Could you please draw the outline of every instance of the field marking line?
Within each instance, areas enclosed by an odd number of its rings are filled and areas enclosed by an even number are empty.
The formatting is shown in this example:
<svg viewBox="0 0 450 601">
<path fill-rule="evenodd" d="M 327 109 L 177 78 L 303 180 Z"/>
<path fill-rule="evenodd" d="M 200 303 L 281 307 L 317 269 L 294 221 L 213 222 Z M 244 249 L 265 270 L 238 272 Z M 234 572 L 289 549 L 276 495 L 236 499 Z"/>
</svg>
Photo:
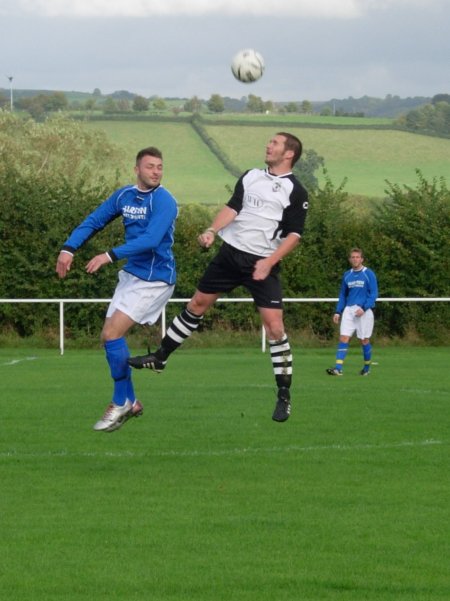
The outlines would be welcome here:
<svg viewBox="0 0 450 601">
<path fill-rule="evenodd" d="M 0 452 L 0 458 L 13 458 L 78 457 L 102 457 L 125 458 L 166 457 L 214 457 L 243 455 L 273 454 L 291 452 L 307 453 L 318 451 L 350 451 L 379 450 L 409 448 L 416 448 L 430 446 L 447 445 L 448 441 L 430 439 L 422 441 L 406 441 L 397 443 L 344 445 L 338 444 L 327 445 L 307 446 L 290 445 L 285 447 L 252 448 L 248 447 L 219 450 L 200 450 L 186 451 L 180 450 L 137 452 L 133 451 L 73 452 L 65 450 L 36 453 L 24 453 L 13 450 Z"/>
<path fill-rule="evenodd" d="M 2 363 L 0 365 L 4 366 L 8 366 L 15 365 L 22 362 L 35 360 L 38 358 L 35 356 L 29 356 L 31 357 L 26 357 L 21 359 L 17 359 Z"/>
<path fill-rule="evenodd" d="M 402 388 L 399 392 L 404 392 L 416 394 L 435 394 L 439 395 L 444 394 L 448 395 L 449 394 L 449 390 L 434 390 L 428 389 L 408 388 Z"/>
</svg>

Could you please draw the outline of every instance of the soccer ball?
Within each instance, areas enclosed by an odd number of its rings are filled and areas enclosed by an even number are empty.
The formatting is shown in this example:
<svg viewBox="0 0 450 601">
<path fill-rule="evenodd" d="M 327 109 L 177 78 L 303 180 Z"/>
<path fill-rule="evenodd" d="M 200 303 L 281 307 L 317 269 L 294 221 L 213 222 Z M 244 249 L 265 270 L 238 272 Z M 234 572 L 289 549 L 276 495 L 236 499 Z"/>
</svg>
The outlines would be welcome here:
<svg viewBox="0 0 450 601">
<path fill-rule="evenodd" d="M 260 53 L 259 53 L 253 49 L 242 49 L 234 57 L 231 64 L 231 69 L 235 78 L 244 83 L 249 83 L 254 82 L 261 78 L 265 70 L 264 60 Z"/>
</svg>

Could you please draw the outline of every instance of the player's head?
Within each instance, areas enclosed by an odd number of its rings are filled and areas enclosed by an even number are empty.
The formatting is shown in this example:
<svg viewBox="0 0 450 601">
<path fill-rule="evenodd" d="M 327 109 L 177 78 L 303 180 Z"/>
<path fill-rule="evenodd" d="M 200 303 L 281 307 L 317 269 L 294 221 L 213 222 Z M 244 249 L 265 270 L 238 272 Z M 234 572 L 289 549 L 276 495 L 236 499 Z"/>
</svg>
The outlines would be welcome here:
<svg viewBox="0 0 450 601">
<path fill-rule="evenodd" d="M 291 166 L 294 166 L 296 162 L 300 159 L 303 149 L 301 141 L 294 135 L 287 132 L 279 132 L 275 135 L 279 136 L 283 136 L 285 140 L 285 150 L 293 151 L 293 154 L 291 162 Z"/>
<path fill-rule="evenodd" d="M 361 268 L 365 258 L 363 252 L 360 248 L 355 247 L 350 250 L 348 257 L 348 259 L 353 269 L 357 268 L 355 269 Z"/>
<path fill-rule="evenodd" d="M 350 249 L 349 254 L 349 258 L 350 258 L 352 254 L 357 254 L 364 260 L 365 257 L 363 252 L 361 248 L 354 247 Z"/>
<path fill-rule="evenodd" d="M 158 148 L 154 147 L 148 147 L 139 151 L 136 156 L 136 167 L 145 156 L 149 156 L 158 158 L 162 160 L 163 158 L 162 153 Z"/>
<path fill-rule="evenodd" d="M 161 181 L 163 173 L 163 163 L 161 151 L 155 147 L 148 147 L 139 151 L 136 157 L 136 164 L 134 169 L 136 174 L 138 188 L 142 190 L 149 190 L 158 186 Z"/>
</svg>

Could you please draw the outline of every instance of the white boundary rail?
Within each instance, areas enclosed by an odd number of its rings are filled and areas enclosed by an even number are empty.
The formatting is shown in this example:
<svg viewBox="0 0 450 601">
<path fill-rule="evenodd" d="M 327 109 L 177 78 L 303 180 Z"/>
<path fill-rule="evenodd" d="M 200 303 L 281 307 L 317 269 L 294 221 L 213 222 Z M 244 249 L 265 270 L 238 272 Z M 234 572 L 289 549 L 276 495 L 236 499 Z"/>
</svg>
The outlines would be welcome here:
<svg viewBox="0 0 450 601">
<path fill-rule="evenodd" d="M 99 298 L 93 299 L 65 299 L 0 299 L 0 304 L 5 303 L 11 304 L 15 303 L 30 304 L 38 303 L 59 304 L 59 324 L 60 354 L 64 355 L 64 308 L 65 304 L 87 303 L 109 303 L 111 298 L 103 299 Z M 385 297 L 383 298 L 378 298 L 376 302 L 450 302 L 450 297 L 405 297 L 393 298 Z M 283 303 L 302 303 L 325 302 L 336 303 L 338 298 L 318 298 L 283 298 Z M 253 302 L 253 298 L 220 298 L 215 302 Z M 166 332 L 166 311 L 164 309 L 161 315 L 161 323 L 162 337 Z M 187 303 L 191 298 L 170 298 L 169 303 Z M 266 348 L 266 340 L 264 328 L 262 328 L 262 351 L 264 352 Z"/>
</svg>

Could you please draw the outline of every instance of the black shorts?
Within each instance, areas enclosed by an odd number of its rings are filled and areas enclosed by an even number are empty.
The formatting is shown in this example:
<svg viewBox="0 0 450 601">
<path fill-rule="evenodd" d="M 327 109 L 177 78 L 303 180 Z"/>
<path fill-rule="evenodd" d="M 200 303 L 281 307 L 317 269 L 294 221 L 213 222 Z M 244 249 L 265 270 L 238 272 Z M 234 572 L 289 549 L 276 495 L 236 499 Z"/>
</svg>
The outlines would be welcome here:
<svg viewBox="0 0 450 601">
<path fill-rule="evenodd" d="M 197 287 L 200 292 L 207 294 L 212 294 L 229 292 L 242 284 L 251 294 L 257 306 L 263 308 L 283 309 L 282 290 L 279 278 L 280 267 L 277 263 L 272 269 L 266 280 L 258 281 L 252 279 L 255 263 L 263 257 L 258 256 L 241 251 L 224 242 L 219 251 L 209 264 L 204 273 Z"/>
</svg>

